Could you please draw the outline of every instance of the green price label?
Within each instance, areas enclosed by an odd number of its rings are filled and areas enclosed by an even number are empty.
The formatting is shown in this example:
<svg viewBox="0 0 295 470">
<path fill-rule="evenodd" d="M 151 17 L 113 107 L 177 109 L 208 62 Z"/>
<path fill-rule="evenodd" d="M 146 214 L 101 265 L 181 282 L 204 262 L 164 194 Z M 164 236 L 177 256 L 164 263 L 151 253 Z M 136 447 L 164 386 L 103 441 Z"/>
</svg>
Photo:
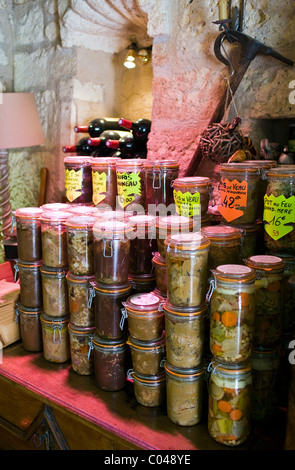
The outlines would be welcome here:
<svg viewBox="0 0 295 470">
<path fill-rule="evenodd" d="M 129 173 L 125 172 L 123 173 L 117 172 L 117 184 L 118 200 L 121 207 L 123 208 L 134 201 L 136 195 L 141 195 L 141 181 L 140 172 L 133 173 L 133 172 Z"/>
<path fill-rule="evenodd" d="M 193 217 L 201 214 L 200 192 L 197 192 L 193 194 L 189 192 L 182 193 L 181 191 L 177 191 L 173 190 L 173 195 L 176 208 L 176 214 L 187 217 Z"/>
<path fill-rule="evenodd" d="M 286 235 L 293 230 L 293 226 L 289 224 L 295 224 L 295 195 L 288 198 L 282 195 L 276 197 L 271 194 L 270 196 L 264 195 L 264 210 L 263 219 L 265 223 L 265 230 L 269 235 L 269 236 L 275 240 L 279 239 Z"/>
</svg>

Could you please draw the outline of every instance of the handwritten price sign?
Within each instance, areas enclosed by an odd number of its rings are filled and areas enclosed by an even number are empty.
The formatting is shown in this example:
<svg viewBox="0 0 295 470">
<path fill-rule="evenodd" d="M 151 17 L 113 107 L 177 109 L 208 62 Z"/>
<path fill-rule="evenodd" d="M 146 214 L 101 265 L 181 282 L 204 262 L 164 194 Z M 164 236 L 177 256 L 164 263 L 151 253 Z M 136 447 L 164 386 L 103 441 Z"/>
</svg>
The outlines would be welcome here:
<svg viewBox="0 0 295 470">
<path fill-rule="evenodd" d="M 293 226 L 288 224 L 295 224 L 295 196 L 293 196 L 286 198 L 282 195 L 276 197 L 271 194 L 270 196 L 264 195 L 264 210 L 263 219 L 265 223 L 265 230 L 269 235 L 269 236 L 275 240 L 279 239 L 286 235 L 293 230 Z"/>
<path fill-rule="evenodd" d="M 227 179 L 222 179 L 220 184 L 219 191 L 222 205 L 217 207 L 218 209 L 224 219 L 229 222 L 238 218 L 244 214 L 240 207 L 246 207 L 247 203 L 247 197 L 248 185 L 246 181 L 240 182 L 236 180 L 230 181 Z"/>
</svg>

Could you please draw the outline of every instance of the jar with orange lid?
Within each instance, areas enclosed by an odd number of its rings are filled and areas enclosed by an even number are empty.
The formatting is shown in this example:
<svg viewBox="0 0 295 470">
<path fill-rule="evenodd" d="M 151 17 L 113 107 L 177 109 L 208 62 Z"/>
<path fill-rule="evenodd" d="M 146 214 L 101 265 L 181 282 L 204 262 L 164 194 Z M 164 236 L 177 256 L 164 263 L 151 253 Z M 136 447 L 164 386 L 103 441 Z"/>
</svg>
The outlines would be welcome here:
<svg viewBox="0 0 295 470">
<path fill-rule="evenodd" d="M 221 201 L 221 205 L 217 207 L 221 214 L 223 223 L 233 225 L 240 224 L 254 224 L 257 217 L 257 210 L 259 193 L 260 171 L 259 169 L 242 163 L 225 163 L 220 165 L 220 177 L 219 192 Z"/>
<path fill-rule="evenodd" d="M 94 281 L 94 276 L 76 276 L 67 271 L 66 277 L 68 292 L 68 300 L 70 320 L 71 324 L 78 327 L 89 327 L 94 326 L 95 322 L 94 313 L 94 304 L 93 299 L 95 294 L 93 285 Z"/>
<path fill-rule="evenodd" d="M 42 265 L 40 269 L 42 278 L 43 308 L 44 314 L 53 317 L 61 317 L 69 314 L 68 290 L 66 278 L 67 271 L 63 268 L 53 268 Z"/>
<path fill-rule="evenodd" d="M 133 370 L 140 374 L 152 376 L 163 372 L 162 362 L 165 356 L 165 333 L 160 338 L 150 341 L 142 341 L 132 337 L 133 336 L 129 336 L 127 343 L 130 348 Z"/>
<path fill-rule="evenodd" d="M 193 368 L 201 365 L 205 344 L 205 320 L 208 307 L 206 303 L 197 308 L 191 307 L 178 307 L 174 306 L 167 300 L 163 305 L 165 317 L 166 352 L 167 361 L 173 366 L 183 368 Z"/>
<path fill-rule="evenodd" d="M 28 262 L 17 260 L 14 267 L 15 273 L 19 275 L 20 291 L 20 302 L 24 307 L 33 308 L 38 308 L 42 307 L 43 303 L 42 292 L 42 278 L 40 268 L 42 264 L 42 261 Z"/>
<path fill-rule="evenodd" d="M 228 264 L 219 266 L 212 272 L 213 276 L 210 282 L 212 290 L 208 290 L 207 300 L 210 301 L 210 331 L 209 335 L 210 349 L 213 356 L 225 363 L 236 363 L 243 362 L 249 359 L 251 355 L 253 347 L 253 340 L 256 311 L 255 298 L 255 271 L 248 266 L 231 264 Z"/>
<path fill-rule="evenodd" d="M 43 311 L 39 308 L 29 308 L 19 304 L 16 309 L 17 314 L 19 315 L 20 325 L 20 332 L 22 341 L 22 345 L 25 350 L 32 352 L 38 352 L 42 351 L 43 347 L 42 340 L 42 331 L 40 317 Z"/>
<path fill-rule="evenodd" d="M 128 370 L 127 380 L 128 380 L 133 382 L 134 394 L 136 399 L 139 404 L 146 407 L 156 407 L 160 406 L 164 403 L 165 399 L 166 381 L 165 373 L 163 372 L 156 375 L 148 375 L 142 374 L 134 370 Z"/>
<path fill-rule="evenodd" d="M 15 220 L 16 225 L 18 248 L 18 256 L 21 261 L 38 261 L 42 259 L 41 227 L 40 217 L 42 212 L 42 209 L 38 207 L 27 207 L 25 208 L 21 208 L 16 210 L 13 216 Z"/>
<path fill-rule="evenodd" d="M 208 287 L 208 256 L 210 244 L 210 240 L 198 232 L 194 233 L 189 233 L 170 236 L 165 240 L 166 252 L 167 274 L 167 295 L 169 300 L 174 306 L 183 307 L 196 307 L 202 305 L 205 300 L 206 294 Z"/>
<path fill-rule="evenodd" d="M 255 346 L 268 347 L 276 346 L 279 342 L 282 335 L 283 321 L 284 297 L 284 270 L 285 264 L 282 259 L 276 256 L 268 255 L 257 255 L 251 257 L 246 260 L 246 264 L 255 271 L 256 275 L 255 285 L 256 309 L 254 335 L 254 342 Z"/>
<path fill-rule="evenodd" d="M 42 255 L 43 264 L 49 267 L 67 267 L 68 263 L 67 230 L 66 232 L 65 222 L 71 217 L 71 213 L 68 211 L 46 211 L 48 212 L 43 212 L 40 218 L 41 222 Z"/>
<path fill-rule="evenodd" d="M 202 229 L 202 234 L 210 240 L 210 245 L 208 259 L 208 264 L 209 270 L 214 269 L 219 265 L 228 264 L 239 264 L 241 257 L 242 234 L 240 230 L 231 226 L 219 225 L 217 226 L 207 226 Z"/>
<path fill-rule="evenodd" d="M 153 255 L 157 248 L 155 225 L 156 218 L 154 216 L 146 214 L 147 215 L 138 215 L 129 217 L 128 221 L 133 230 L 132 236 L 130 242 L 130 259 L 129 270 L 130 274 L 151 274 L 153 269 L 152 259 Z"/>
<path fill-rule="evenodd" d="M 69 156 L 64 158 L 65 176 L 65 181 L 66 199 L 71 203 L 83 203 L 83 204 L 92 202 L 92 175 L 91 164 L 92 158 L 87 156 L 88 157 L 80 156 Z"/>
<path fill-rule="evenodd" d="M 181 426 L 193 426 L 200 422 L 204 414 L 204 410 L 205 376 L 205 369 L 202 364 L 198 367 L 184 368 L 173 366 L 167 361 L 165 361 L 166 387 L 166 402 L 167 416 L 172 422 Z"/>
<path fill-rule="evenodd" d="M 250 434 L 251 430 L 251 404 L 252 382 L 251 364 L 250 361 L 234 364 L 224 364 L 221 360 L 214 358 L 213 362 L 209 364 L 208 369 L 210 373 L 209 382 L 208 426 L 208 431 L 211 437 L 217 442 L 226 446 L 235 447 L 246 441 Z"/>
<path fill-rule="evenodd" d="M 150 274 L 130 274 L 129 277 L 129 282 L 130 280 L 132 286 L 131 295 L 133 295 L 139 293 L 148 293 L 152 291 L 155 287 L 156 286 L 156 282 L 154 273 Z"/>
<path fill-rule="evenodd" d="M 267 181 L 267 187 L 264 199 L 264 215 L 263 213 L 265 243 L 267 250 L 273 253 L 284 253 L 295 254 L 295 166 L 285 165 L 281 167 L 271 169 L 265 172 L 265 177 Z"/>
<path fill-rule="evenodd" d="M 156 231 L 157 245 L 158 251 L 163 258 L 166 258 L 166 248 L 164 244 L 165 240 L 168 236 L 183 233 L 189 233 L 194 231 L 196 226 L 196 222 L 192 218 L 176 215 L 169 215 L 167 216 L 159 216 L 156 221 Z"/>
<path fill-rule="evenodd" d="M 173 195 L 176 208 L 176 214 L 191 217 L 204 216 L 208 210 L 209 201 L 211 200 L 213 206 L 215 203 L 213 197 L 213 190 L 211 181 L 209 177 L 197 176 L 177 178 L 173 183 Z"/>
<path fill-rule="evenodd" d="M 117 202 L 116 207 L 121 210 L 133 211 L 137 212 L 140 208 L 145 210 L 146 206 L 146 197 L 144 173 L 143 165 L 144 161 L 143 159 L 124 159 L 118 161 L 116 165 L 117 191 Z"/>
<path fill-rule="evenodd" d="M 104 206 L 106 205 L 111 207 L 114 210 L 116 207 L 117 187 L 116 168 L 116 163 L 117 159 L 114 157 L 107 158 L 93 158 L 91 162 L 92 174 L 92 200 L 95 205 Z"/>
<path fill-rule="evenodd" d="M 95 332 L 95 327 L 78 327 L 70 323 L 68 325 L 70 348 L 70 353 L 71 365 L 73 370 L 80 375 L 90 375 L 94 374 L 94 365 L 93 350 L 91 349 L 89 344 L 91 339 Z"/>
<path fill-rule="evenodd" d="M 108 339 L 118 339 L 126 336 L 128 326 L 124 319 L 122 321 L 122 310 L 123 306 L 122 304 L 129 296 L 131 292 L 131 284 L 129 281 L 125 284 L 115 285 L 108 285 L 96 282 L 93 284 L 95 296 L 94 306 L 96 331 L 100 337 Z"/>
<path fill-rule="evenodd" d="M 68 330 L 69 316 L 58 317 L 54 318 L 43 313 L 42 313 L 40 317 L 42 328 L 43 352 L 44 358 L 49 362 L 58 363 L 62 363 L 67 362 L 70 358 L 70 347 Z"/>
<path fill-rule="evenodd" d="M 98 220 L 93 227 L 94 245 L 94 272 L 96 281 L 105 284 L 125 284 L 128 282 L 130 251 L 130 240 L 132 236 L 132 227 L 127 223 L 115 220 L 111 221 L 99 222 Z"/>
<path fill-rule="evenodd" d="M 172 182 L 178 177 L 179 171 L 179 162 L 172 160 L 157 160 L 155 161 L 145 161 L 143 165 L 144 169 L 146 192 L 146 205 L 148 212 L 156 214 L 156 206 L 162 204 L 167 207 L 174 204 Z"/>
<path fill-rule="evenodd" d="M 67 235 L 68 266 L 70 272 L 74 275 L 82 276 L 94 274 L 94 252 L 93 231 L 93 227 L 97 220 L 96 217 L 90 216 L 76 216 L 68 218 L 65 224 Z"/>
<path fill-rule="evenodd" d="M 125 308 L 123 312 L 123 316 L 128 319 L 129 334 L 134 338 L 143 341 L 150 341 L 158 339 L 162 336 L 164 327 L 164 314 L 161 299 L 153 293 L 144 293 L 140 294 L 136 294 L 129 297 L 123 304 Z"/>
<path fill-rule="evenodd" d="M 153 264 L 156 281 L 156 285 L 158 289 L 161 294 L 167 295 L 167 276 L 166 259 L 161 256 L 159 252 L 155 252 L 152 260 Z"/>
</svg>

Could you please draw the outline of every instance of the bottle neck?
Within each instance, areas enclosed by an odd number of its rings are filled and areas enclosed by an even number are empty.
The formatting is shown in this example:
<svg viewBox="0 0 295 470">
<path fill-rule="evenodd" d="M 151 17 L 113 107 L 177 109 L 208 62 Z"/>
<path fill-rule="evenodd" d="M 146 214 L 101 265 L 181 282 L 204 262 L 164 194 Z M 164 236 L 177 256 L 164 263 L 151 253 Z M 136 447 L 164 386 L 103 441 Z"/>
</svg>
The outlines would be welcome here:
<svg viewBox="0 0 295 470">
<path fill-rule="evenodd" d="M 113 149 L 118 149 L 120 146 L 120 141 L 118 140 L 112 140 L 110 139 L 106 141 L 106 146 Z"/>
<path fill-rule="evenodd" d="M 76 133 L 88 133 L 89 131 L 89 126 L 75 126 L 74 129 Z"/>
</svg>

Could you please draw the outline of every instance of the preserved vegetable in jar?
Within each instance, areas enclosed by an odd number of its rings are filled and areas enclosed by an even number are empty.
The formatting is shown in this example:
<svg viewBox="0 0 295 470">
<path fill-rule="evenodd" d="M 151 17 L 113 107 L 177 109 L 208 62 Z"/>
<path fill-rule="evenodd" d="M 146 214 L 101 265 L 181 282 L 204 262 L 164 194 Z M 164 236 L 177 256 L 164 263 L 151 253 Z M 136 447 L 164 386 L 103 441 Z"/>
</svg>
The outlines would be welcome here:
<svg viewBox="0 0 295 470">
<path fill-rule="evenodd" d="M 42 327 L 43 353 L 44 357 L 48 362 L 59 363 L 67 362 L 70 358 L 70 349 L 68 329 L 69 318 L 66 316 L 58 318 L 54 318 L 44 314 L 41 314 L 40 318 Z"/>
<path fill-rule="evenodd" d="M 128 281 L 129 268 L 130 250 L 130 241 L 132 230 L 131 226 L 127 223 L 118 221 L 112 221 L 98 222 L 93 226 L 94 244 L 94 268 L 96 281 L 100 283 L 109 284 L 126 284 Z"/>
<path fill-rule="evenodd" d="M 149 274 L 152 272 L 153 266 L 152 262 L 153 254 L 156 250 L 157 246 L 156 240 L 155 223 L 156 217 L 149 215 L 138 215 L 129 217 L 128 221 L 133 230 L 132 236 L 130 242 L 130 255 L 129 274 Z"/>
<path fill-rule="evenodd" d="M 71 217 L 71 213 L 68 211 L 63 212 L 61 211 L 50 211 L 46 212 L 43 212 L 41 216 L 41 229 L 42 251 L 43 264 L 46 266 L 59 268 L 68 266 L 68 258 L 67 235 L 65 224 L 66 220 Z"/>
<path fill-rule="evenodd" d="M 69 314 L 68 290 L 66 278 L 66 271 L 62 268 L 49 268 L 43 265 L 40 269 L 41 269 L 42 282 L 43 304 L 43 308 L 44 314 L 53 317 L 61 317 Z"/>
<path fill-rule="evenodd" d="M 123 306 L 122 303 L 127 299 L 131 292 L 131 284 L 129 281 L 124 285 L 108 285 L 96 283 L 94 283 L 95 299 L 94 307 L 95 311 L 95 324 L 98 335 L 103 338 L 110 339 L 118 339 L 126 336 L 127 330 L 127 324 L 122 317 L 122 310 Z"/>
<path fill-rule="evenodd" d="M 71 204 L 72 202 L 79 203 L 83 203 L 83 204 L 92 202 L 92 174 L 91 163 L 92 159 L 91 157 L 75 156 L 74 156 L 64 158 L 65 174 L 65 182 L 66 198 Z"/>
<path fill-rule="evenodd" d="M 243 443 L 249 436 L 251 429 L 251 403 L 252 381 L 251 368 L 249 363 L 226 365 L 219 361 L 215 360 L 209 367 L 211 371 L 209 381 L 208 431 L 212 438 L 218 442 L 227 446 L 237 446 Z"/>
<path fill-rule="evenodd" d="M 93 158 L 91 163 L 92 173 L 92 193 L 93 191 L 92 199 L 95 206 L 106 206 L 104 205 L 110 206 L 114 211 L 116 207 L 117 187 L 116 164 L 117 159 L 114 157 L 110 157 L 108 158 Z"/>
<path fill-rule="evenodd" d="M 208 256 L 210 241 L 203 235 L 198 232 L 197 233 L 176 235 L 168 237 L 165 241 L 167 254 L 166 258 L 167 266 L 167 287 L 168 299 L 173 305 L 181 307 L 196 307 L 201 305 L 205 300 L 208 287 Z"/>
<path fill-rule="evenodd" d="M 165 399 L 165 375 L 164 373 L 156 375 L 145 375 L 135 371 L 130 370 L 129 373 L 129 380 L 132 380 L 134 388 L 135 397 L 138 403 L 144 406 L 149 407 L 156 407 L 162 405 Z"/>
<path fill-rule="evenodd" d="M 254 335 L 254 342 L 255 346 L 267 347 L 271 347 L 278 344 L 282 335 L 283 325 L 284 293 L 284 263 L 280 257 L 268 255 L 257 255 L 247 259 L 245 264 L 255 270 L 256 276 L 255 285 L 256 309 Z"/>
<path fill-rule="evenodd" d="M 167 295 L 167 276 L 166 259 L 161 256 L 159 252 L 156 252 L 153 257 L 152 261 L 153 263 L 156 281 L 156 285 L 158 289 L 161 294 Z"/>
<path fill-rule="evenodd" d="M 217 226 L 207 226 L 202 229 L 202 234 L 210 240 L 210 244 L 208 258 L 208 266 L 209 270 L 214 269 L 219 265 L 228 264 L 239 264 L 241 257 L 241 248 L 242 236 L 241 231 L 234 227 L 223 225 L 219 225 Z"/>
<path fill-rule="evenodd" d="M 78 327 L 90 327 L 95 325 L 93 297 L 94 297 L 94 289 L 93 285 L 94 281 L 94 276 L 76 276 L 68 272 L 66 277 L 68 288 L 68 300 L 70 320 L 71 324 Z"/>
<path fill-rule="evenodd" d="M 165 239 L 170 236 L 175 235 L 182 233 L 186 233 L 193 232 L 196 225 L 195 221 L 192 219 L 187 217 L 175 215 L 170 216 L 158 217 L 156 221 L 156 229 L 157 245 L 158 251 L 163 258 L 166 258 L 166 248 L 164 244 Z"/>
<path fill-rule="evenodd" d="M 182 426 L 191 426 L 200 422 L 203 416 L 204 392 L 205 394 L 204 381 L 205 368 L 202 366 L 194 368 L 181 368 L 173 366 L 167 360 L 164 364 L 166 376 L 166 388 L 167 410 L 167 416 L 172 422 Z"/>
<path fill-rule="evenodd" d="M 43 303 L 42 292 L 42 278 L 40 268 L 42 264 L 42 261 L 30 262 L 24 262 L 20 260 L 17 260 L 15 266 L 15 273 L 19 273 L 20 293 L 20 302 L 24 307 L 33 308 L 38 308 L 42 307 Z"/>
<path fill-rule="evenodd" d="M 40 217 L 43 209 L 36 207 L 28 207 L 26 208 L 21 208 L 16 210 L 14 214 L 16 225 L 18 248 L 18 256 L 21 261 L 38 261 L 42 259 L 41 227 Z"/>
<path fill-rule="evenodd" d="M 38 352 L 42 351 L 43 347 L 42 340 L 42 331 L 40 317 L 42 310 L 38 308 L 29 308 L 22 306 L 24 305 L 19 304 L 17 308 L 17 312 L 19 316 L 20 322 L 20 330 L 23 348 L 28 351 L 33 352 Z"/>
<path fill-rule="evenodd" d="M 125 314 L 128 318 L 129 333 L 133 338 L 144 341 L 151 341 L 159 338 L 162 336 L 164 327 L 164 314 L 161 299 L 157 296 L 151 293 L 144 293 L 140 294 L 136 294 L 129 297 L 124 304 L 126 310 Z"/>
<path fill-rule="evenodd" d="M 221 361 L 225 363 L 236 363 L 246 361 L 251 355 L 253 347 L 253 343 L 254 325 L 256 312 L 255 295 L 255 272 L 249 266 L 227 264 L 218 266 L 213 273 L 213 279 L 209 282 L 214 285 L 210 305 L 210 347 L 211 353 Z"/>
<path fill-rule="evenodd" d="M 163 203 L 167 208 L 174 203 L 173 195 L 172 182 L 178 177 L 179 171 L 179 162 L 171 160 L 157 160 L 155 161 L 145 161 L 143 165 L 144 169 L 144 173 L 146 190 L 146 208 L 149 213 L 156 214 L 156 206 Z"/>
<path fill-rule="evenodd" d="M 148 375 L 156 375 L 163 371 L 163 367 L 161 364 L 165 356 L 165 335 L 163 334 L 161 338 L 156 340 L 150 341 L 143 341 L 133 338 L 130 335 L 127 341 L 130 348 L 133 370 L 139 374 Z"/>
<path fill-rule="evenodd" d="M 163 306 L 165 317 L 166 351 L 166 356 L 167 360 L 170 365 L 182 368 L 192 368 L 197 367 L 201 364 L 205 345 L 205 319 L 208 307 L 206 303 L 197 309 L 192 307 L 186 308 L 174 307 L 168 300 Z"/>
<path fill-rule="evenodd" d="M 92 216 L 75 216 L 70 218 L 64 223 L 67 231 L 68 266 L 71 273 L 78 276 L 93 275 L 94 273 L 94 250 L 93 231 L 93 227 L 97 219 Z"/>
<path fill-rule="evenodd" d="M 191 177 L 185 177 L 177 178 L 173 183 L 173 195 L 176 208 L 176 214 L 188 217 L 196 217 L 204 216 L 208 210 L 209 200 L 214 205 L 212 184 L 210 178 L 199 176 L 195 176 Z"/>
<path fill-rule="evenodd" d="M 95 327 L 77 327 L 69 323 L 68 326 L 70 346 L 71 362 L 72 367 L 74 371 L 80 375 L 90 375 L 94 374 L 94 365 L 93 350 L 91 349 L 89 344 L 91 339 L 95 332 Z"/>
<path fill-rule="evenodd" d="M 122 210 L 134 211 L 137 212 L 140 206 L 145 211 L 146 203 L 146 197 L 143 165 L 144 159 L 127 159 L 118 161 L 116 166 L 117 184 L 117 195 L 118 207 Z"/>
</svg>

